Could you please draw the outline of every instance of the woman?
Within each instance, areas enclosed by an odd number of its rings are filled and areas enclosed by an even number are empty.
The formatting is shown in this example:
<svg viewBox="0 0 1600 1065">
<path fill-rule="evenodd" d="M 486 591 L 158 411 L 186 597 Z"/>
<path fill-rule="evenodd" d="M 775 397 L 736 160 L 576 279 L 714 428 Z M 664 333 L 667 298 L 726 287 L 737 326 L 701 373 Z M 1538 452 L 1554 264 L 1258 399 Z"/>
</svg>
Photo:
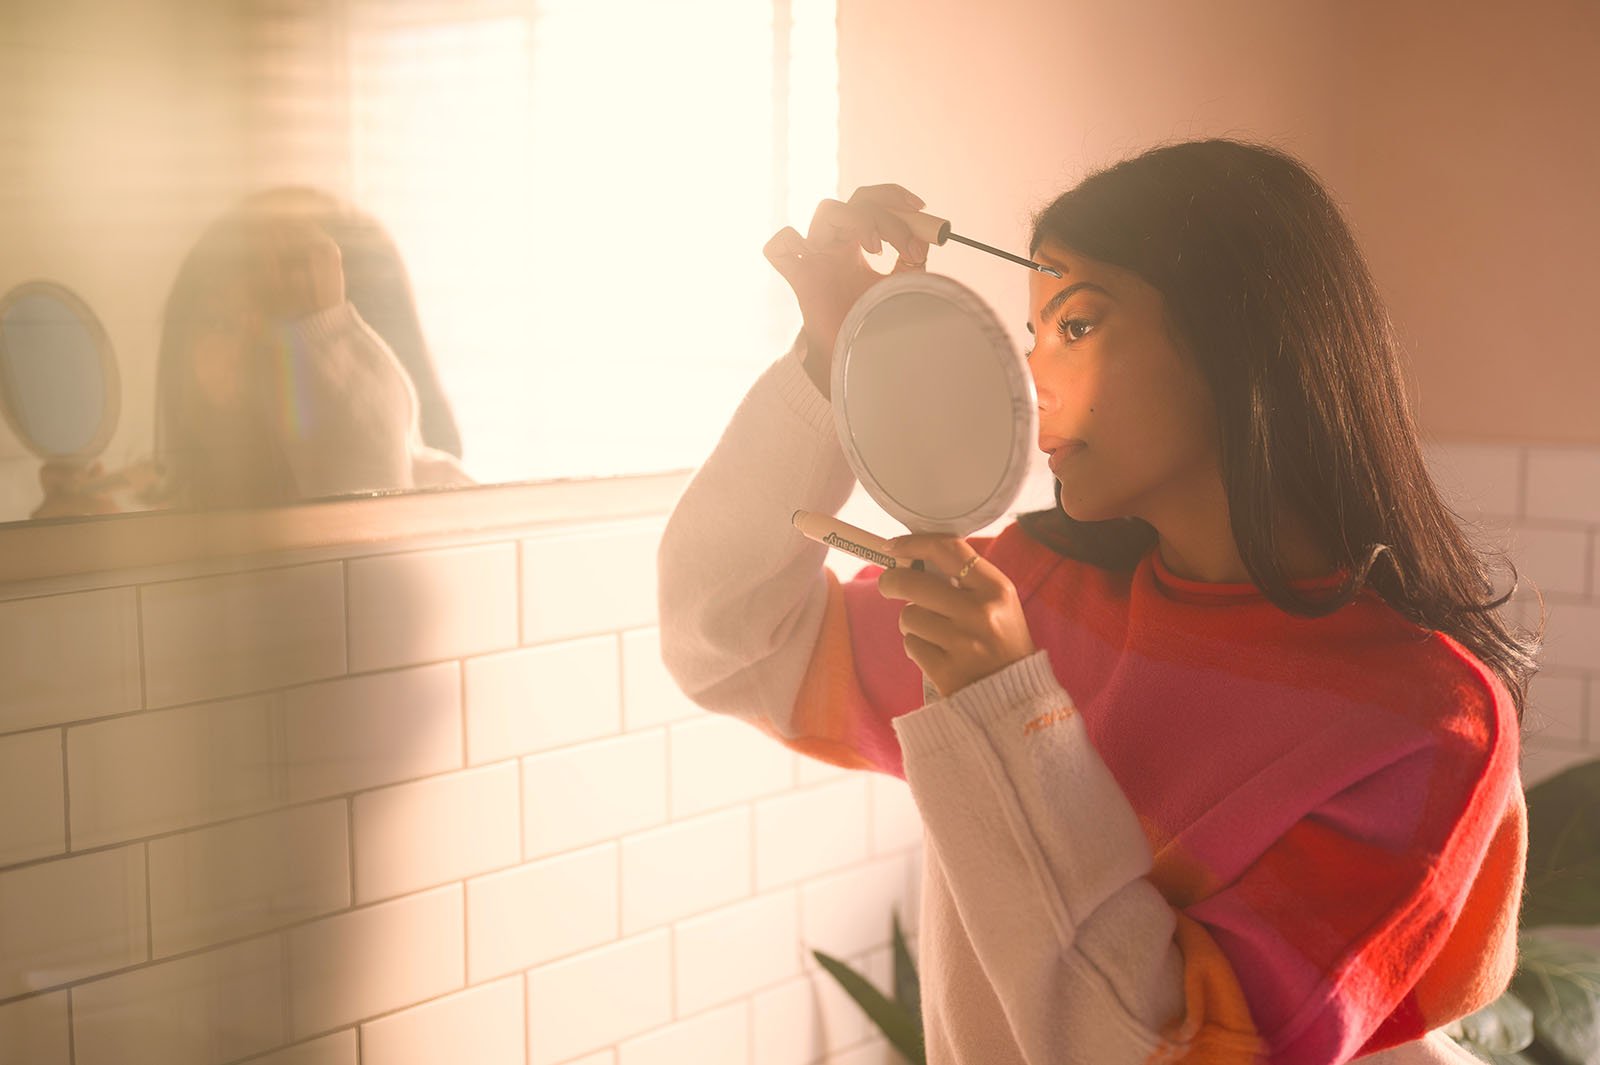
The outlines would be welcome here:
<svg viewBox="0 0 1600 1065">
<path fill-rule="evenodd" d="M 900 270 L 919 269 L 928 251 L 892 212 L 923 206 L 905 190 L 883 185 L 819 207 L 807 237 L 780 231 L 766 253 L 797 294 L 806 324 L 799 343 L 758 381 L 672 516 L 659 549 L 663 657 L 681 686 L 704 707 L 739 716 L 814 758 L 905 777 L 926 825 L 921 940 L 925 1034 L 931 1063 L 1301 1062 L 1473 1060 L 1434 1030 L 1497 997 L 1513 971 L 1527 822 L 1517 773 L 1518 729 L 1534 645 L 1500 621 L 1485 570 L 1429 481 L 1405 400 L 1394 338 L 1361 255 L 1330 196 L 1302 166 L 1276 150 L 1225 140 L 1162 146 L 1089 177 L 1037 217 L 1031 253 L 1062 275 L 1030 280 L 1031 368 L 1059 506 L 1024 518 L 990 541 L 909 535 L 893 543 L 936 571 L 870 569 L 843 585 L 822 566 L 823 549 L 787 528 L 793 509 L 835 512 L 853 487 L 823 395 L 834 337 L 849 305 L 877 279 L 861 252 L 894 245 Z M 922 706 L 923 673 L 940 697 Z"/>
</svg>

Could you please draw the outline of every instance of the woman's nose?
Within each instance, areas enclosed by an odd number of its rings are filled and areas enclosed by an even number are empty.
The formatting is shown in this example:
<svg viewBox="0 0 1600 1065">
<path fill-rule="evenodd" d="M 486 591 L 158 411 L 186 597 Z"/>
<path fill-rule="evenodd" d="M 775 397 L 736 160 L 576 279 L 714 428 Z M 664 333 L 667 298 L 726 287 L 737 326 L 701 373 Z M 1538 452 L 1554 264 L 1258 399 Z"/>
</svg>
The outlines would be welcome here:
<svg viewBox="0 0 1600 1065">
<path fill-rule="evenodd" d="M 1060 405 L 1056 391 L 1041 375 L 1039 365 L 1031 360 L 1028 365 L 1030 373 L 1034 381 L 1038 412 L 1042 415 L 1053 413 Z"/>
</svg>

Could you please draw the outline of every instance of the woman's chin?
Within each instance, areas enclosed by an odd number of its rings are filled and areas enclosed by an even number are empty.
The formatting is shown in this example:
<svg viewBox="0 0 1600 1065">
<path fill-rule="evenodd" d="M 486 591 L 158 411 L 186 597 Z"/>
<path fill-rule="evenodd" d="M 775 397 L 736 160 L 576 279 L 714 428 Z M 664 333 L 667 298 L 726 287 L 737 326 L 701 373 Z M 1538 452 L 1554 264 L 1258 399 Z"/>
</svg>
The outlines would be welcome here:
<svg viewBox="0 0 1600 1065">
<path fill-rule="evenodd" d="M 1121 514 L 1110 512 L 1105 508 L 1099 508 L 1089 505 L 1082 501 L 1063 498 L 1059 502 L 1060 509 L 1067 517 L 1076 522 L 1085 523 L 1108 520 L 1122 516 Z"/>
</svg>

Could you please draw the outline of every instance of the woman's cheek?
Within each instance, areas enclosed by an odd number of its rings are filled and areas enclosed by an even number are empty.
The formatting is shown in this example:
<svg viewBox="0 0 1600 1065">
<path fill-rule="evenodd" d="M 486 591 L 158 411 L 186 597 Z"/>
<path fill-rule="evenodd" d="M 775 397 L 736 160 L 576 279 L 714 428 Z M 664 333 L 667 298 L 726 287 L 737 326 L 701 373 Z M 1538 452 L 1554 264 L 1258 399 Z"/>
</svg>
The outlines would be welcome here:
<svg viewBox="0 0 1600 1065">
<path fill-rule="evenodd" d="M 241 339 L 230 335 L 213 335 L 196 342 L 193 351 L 193 368 L 197 389 L 206 402 L 215 407 L 231 407 L 238 399 L 242 390 L 241 379 L 243 356 Z"/>
</svg>

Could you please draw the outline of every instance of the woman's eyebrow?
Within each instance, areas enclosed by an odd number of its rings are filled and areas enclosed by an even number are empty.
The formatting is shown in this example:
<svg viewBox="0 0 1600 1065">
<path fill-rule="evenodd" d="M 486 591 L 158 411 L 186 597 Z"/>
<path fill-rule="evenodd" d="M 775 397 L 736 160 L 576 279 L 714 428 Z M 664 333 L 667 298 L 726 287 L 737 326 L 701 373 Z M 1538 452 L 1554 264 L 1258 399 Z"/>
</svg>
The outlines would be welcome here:
<svg viewBox="0 0 1600 1065">
<path fill-rule="evenodd" d="M 1103 286 L 1087 281 L 1080 281 L 1066 287 L 1054 294 L 1041 309 L 1039 316 L 1041 322 L 1050 317 L 1067 299 L 1080 290 L 1090 290 L 1098 292 L 1109 298 L 1115 299 Z M 1034 333 L 1034 324 L 1030 321 L 1025 325 L 1030 333 Z"/>
</svg>

